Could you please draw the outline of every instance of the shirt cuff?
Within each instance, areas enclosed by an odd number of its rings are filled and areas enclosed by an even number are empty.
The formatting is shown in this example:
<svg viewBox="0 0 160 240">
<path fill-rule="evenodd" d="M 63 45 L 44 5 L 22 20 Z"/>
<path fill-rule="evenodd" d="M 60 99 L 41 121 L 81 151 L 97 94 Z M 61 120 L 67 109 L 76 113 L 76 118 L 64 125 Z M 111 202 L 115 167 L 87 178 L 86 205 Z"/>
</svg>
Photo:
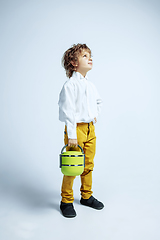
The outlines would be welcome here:
<svg viewBox="0 0 160 240">
<path fill-rule="evenodd" d="M 76 124 L 75 126 L 71 126 L 67 125 L 67 130 L 68 138 L 71 139 L 77 139 L 77 137 Z"/>
</svg>

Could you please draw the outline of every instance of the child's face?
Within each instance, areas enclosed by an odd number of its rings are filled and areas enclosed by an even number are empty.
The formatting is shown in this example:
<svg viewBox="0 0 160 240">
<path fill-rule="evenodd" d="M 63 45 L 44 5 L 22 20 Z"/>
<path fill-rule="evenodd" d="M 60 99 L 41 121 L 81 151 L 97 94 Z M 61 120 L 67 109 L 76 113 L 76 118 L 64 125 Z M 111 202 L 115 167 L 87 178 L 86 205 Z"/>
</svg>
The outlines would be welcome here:
<svg viewBox="0 0 160 240">
<path fill-rule="evenodd" d="M 84 77 L 88 71 L 92 69 L 92 59 L 90 54 L 87 50 L 83 50 L 79 56 L 78 57 L 78 63 L 77 70 L 75 71 L 80 72 Z"/>
</svg>

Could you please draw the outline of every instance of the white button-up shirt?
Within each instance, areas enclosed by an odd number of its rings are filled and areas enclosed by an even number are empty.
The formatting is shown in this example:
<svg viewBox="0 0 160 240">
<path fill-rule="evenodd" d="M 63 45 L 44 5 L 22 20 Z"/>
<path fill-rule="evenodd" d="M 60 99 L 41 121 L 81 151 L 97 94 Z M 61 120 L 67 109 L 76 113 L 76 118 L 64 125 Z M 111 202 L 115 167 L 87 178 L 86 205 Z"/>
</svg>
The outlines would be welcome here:
<svg viewBox="0 0 160 240">
<path fill-rule="evenodd" d="M 67 126 L 68 138 L 72 139 L 76 139 L 77 138 L 76 129 L 77 123 L 79 123 L 83 122 L 88 123 L 92 121 L 94 122 L 94 118 L 98 116 L 100 112 L 102 104 L 102 101 L 93 83 L 89 82 L 87 77 L 83 77 L 79 72 L 73 72 L 73 74 L 71 78 L 65 82 L 59 96 L 59 103 L 58 101 L 59 109 L 59 120 L 63 122 L 65 122 L 66 126 Z"/>
</svg>

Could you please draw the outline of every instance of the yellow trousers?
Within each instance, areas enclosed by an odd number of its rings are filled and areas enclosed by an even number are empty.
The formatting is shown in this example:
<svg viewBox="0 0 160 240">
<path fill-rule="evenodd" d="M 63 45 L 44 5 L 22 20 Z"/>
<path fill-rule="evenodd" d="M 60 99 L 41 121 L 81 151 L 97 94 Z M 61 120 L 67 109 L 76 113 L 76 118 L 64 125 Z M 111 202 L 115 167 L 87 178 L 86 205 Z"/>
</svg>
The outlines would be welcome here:
<svg viewBox="0 0 160 240">
<path fill-rule="evenodd" d="M 77 136 L 78 144 L 83 148 L 85 155 L 85 166 L 84 171 L 81 175 L 81 187 L 80 189 L 82 198 L 85 199 L 89 199 L 92 194 L 92 173 L 94 165 L 94 160 L 96 145 L 95 127 L 92 122 L 90 123 L 77 123 Z M 75 177 L 76 176 L 68 176 L 64 175 L 63 178 L 62 186 L 61 190 L 62 202 L 67 203 L 71 203 L 74 201 L 73 192 L 73 184 Z M 67 128 L 65 125 L 64 140 L 65 144 L 69 143 L 68 142 Z M 71 148 L 67 147 L 66 151 L 71 150 L 75 150 L 80 151 L 80 149 L 78 148 Z"/>
</svg>

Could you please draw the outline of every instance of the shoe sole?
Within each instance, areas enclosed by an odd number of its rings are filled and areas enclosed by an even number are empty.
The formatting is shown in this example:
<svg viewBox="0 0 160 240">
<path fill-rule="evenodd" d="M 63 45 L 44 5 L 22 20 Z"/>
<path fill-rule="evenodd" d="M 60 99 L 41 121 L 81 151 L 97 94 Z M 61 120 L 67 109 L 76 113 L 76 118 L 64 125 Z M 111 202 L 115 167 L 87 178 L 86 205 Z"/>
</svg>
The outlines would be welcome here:
<svg viewBox="0 0 160 240">
<path fill-rule="evenodd" d="M 84 204 L 80 202 L 83 206 L 91 207 L 92 208 L 98 210 L 100 210 L 104 208 L 104 206 L 96 208 L 92 206 Z"/>
<path fill-rule="evenodd" d="M 61 209 L 61 213 L 64 217 L 69 218 L 73 218 L 77 216 L 75 215 L 64 215 Z"/>
</svg>

